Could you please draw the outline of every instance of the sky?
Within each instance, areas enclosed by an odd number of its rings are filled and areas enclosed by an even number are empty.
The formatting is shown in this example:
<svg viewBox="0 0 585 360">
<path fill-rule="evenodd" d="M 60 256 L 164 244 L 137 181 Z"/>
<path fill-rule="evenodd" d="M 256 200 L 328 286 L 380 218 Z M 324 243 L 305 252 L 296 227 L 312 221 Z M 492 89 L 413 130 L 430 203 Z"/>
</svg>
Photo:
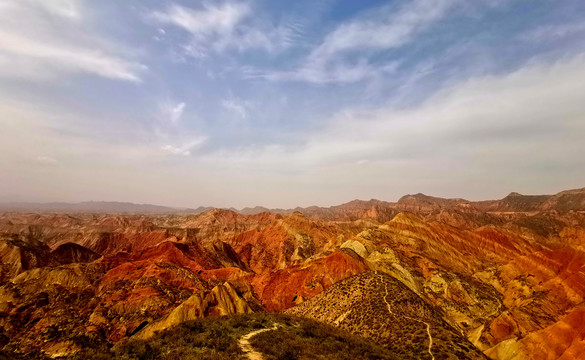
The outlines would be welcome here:
<svg viewBox="0 0 585 360">
<path fill-rule="evenodd" d="M 397 200 L 402 195 L 421 192 L 440 197 L 460 197 L 472 200 L 501 198 L 512 191 L 528 194 L 545 194 L 585 186 L 585 2 L 581 0 L 411 0 L 397 1 L 311 0 L 289 1 L 272 0 L 168 1 L 140 0 L 0 0 L 0 201 L 124 201 L 188 207 L 207 206 L 238 207 L 262 205 L 270 207 L 331 206 L 355 199 Z"/>
</svg>

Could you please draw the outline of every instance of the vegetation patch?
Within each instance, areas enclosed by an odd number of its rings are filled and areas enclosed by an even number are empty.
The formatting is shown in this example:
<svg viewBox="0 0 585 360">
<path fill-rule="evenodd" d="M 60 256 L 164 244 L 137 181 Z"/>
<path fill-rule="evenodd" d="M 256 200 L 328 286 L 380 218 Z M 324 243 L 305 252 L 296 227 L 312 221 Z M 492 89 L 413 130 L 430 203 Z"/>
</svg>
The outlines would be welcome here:
<svg viewBox="0 0 585 360">
<path fill-rule="evenodd" d="M 268 329 L 278 325 L 277 329 L 260 333 L 251 339 L 252 346 L 268 360 L 325 359 L 380 359 L 395 359 L 388 350 L 367 339 L 352 335 L 345 331 L 316 321 L 278 313 L 256 313 L 203 319 L 185 322 L 171 329 L 158 333 L 149 340 L 126 339 L 111 347 L 105 343 L 86 343 L 81 351 L 74 355 L 60 359 L 75 360 L 107 360 L 111 359 L 122 360 L 185 360 L 189 359 L 212 360 L 230 360 L 247 359 L 237 342 L 244 335 L 259 329 Z M 41 354 L 31 354 L 17 357 L 23 359 L 49 359 Z"/>
</svg>

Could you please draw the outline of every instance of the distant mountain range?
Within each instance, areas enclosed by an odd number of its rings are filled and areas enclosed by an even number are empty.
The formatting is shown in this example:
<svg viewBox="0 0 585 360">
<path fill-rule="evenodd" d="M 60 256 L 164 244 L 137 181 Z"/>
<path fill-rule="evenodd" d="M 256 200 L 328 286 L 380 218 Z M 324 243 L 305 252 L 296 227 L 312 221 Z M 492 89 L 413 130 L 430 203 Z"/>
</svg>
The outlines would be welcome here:
<svg viewBox="0 0 585 360">
<path fill-rule="evenodd" d="M 519 212 L 552 211 L 564 212 L 573 211 L 585 211 L 585 188 L 563 191 L 553 195 L 524 195 L 514 192 L 499 200 L 471 201 L 459 198 L 452 199 L 429 196 L 421 193 L 403 196 L 396 202 L 390 202 L 373 199 L 369 200 L 355 200 L 339 205 L 328 207 L 311 206 L 303 208 L 299 207 L 291 209 L 269 208 L 260 206 L 252 207 L 246 207 L 240 210 L 233 208 L 225 209 L 244 215 L 252 215 L 267 212 L 284 215 L 300 212 L 307 216 L 327 218 L 336 218 L 357 219 L 365 217 L 386 218 L 392 218 L 396 213 L 405 211 L 430 212 L 445 209 L 458 209 L 462 211 L 499 212 Z M 76 212 L 99 213 L 132 213 L 155 214 L 195 214 L 204 212 L 215 208 L 203 206 L 192 208 L 171 207 L 149 204 L 138 204 L 127 202 L 88 201 L 76 203 L 55 202 L 51 203 L 15 202 L 0 203 L 0 211 L 29 212 Z"/>
<path fill-rule="evenodd" d="M 211 209 L 201 207 L 196 209 L 182 208 L 177 208 L 148 204 L 138 204 L 127 202 L 86 201 L 88 202 L 70 203 L 61 202 L 43 203 L 21 202 L 14 202 L 0 203 L 0 211 L 52 212 L 77 212 L 100 213 L 138 213 L 153 214 L 176 213 L 196 213 L 205 211 Z"/>
<path fill-rule="evenodd" d="M 285 311 L 296 317 L 281 322 L 290 328 L 300 318 L 315 319 L 372 341 L 390 354 L 373 358 L 415 360 L 420 359 L 515 360 L 544 359 L 583 360 L 585 340 L 585 188 L 548 195 L 522 195 L 514 192 L 499 200 L 473 202 L 463 199 L 446 199 L 419 194 L 407 195 L 395 202 L 355 200 L 338 206 L 288 209 L 247 208 L 239 211 L 253 215 L 242 215 L 231 209 L 185 209 L 124 203 L 92 202 L 74 204 L 35 204 L 47 213 L 27 211 L 0 213 L 0 359 L 97 358 L 93 349 L 116 352 L 103 358 L 120 358 L 118 348 L 142 357 L 165 352 L 158 344 L 173 338 L 171 358 L 186 358 L 174 349 L 188 346 L 195 358 L 212 350 L 201 348 L 201 326 L 189 321 L 218 316 Z M 207 319 L 213 343 L 224 349 L 237 349 L 237 336 L 245 336 L 242 327 L 251 326 L 248 318 L 227 316 L 217 323 Z M 267 339 L 284 349 L 292 348 L 283 328 L 266 328 Z M 303 331 L 295 325 L 294 334 L 311 337 L 313 345 L 322 332 L 317 326 Z M 297 358 L 286 353 L 261 350 L 272 358 Z M 323 339 L 326 349 L 347 349 Z M 370 346 L 362 345 L 363 353 L 372 353 Z M 226 334 L 223 323 L 236 329 Z"/>
</svg>

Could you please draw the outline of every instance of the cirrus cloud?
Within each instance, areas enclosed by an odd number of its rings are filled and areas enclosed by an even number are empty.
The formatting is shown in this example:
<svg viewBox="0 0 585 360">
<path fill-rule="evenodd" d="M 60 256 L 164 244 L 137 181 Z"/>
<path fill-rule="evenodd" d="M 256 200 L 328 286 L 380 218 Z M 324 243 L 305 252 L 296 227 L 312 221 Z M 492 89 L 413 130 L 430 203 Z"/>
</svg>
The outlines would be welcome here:
<svg viewBox="0 0 585 360">
<path fill-rule="evenodd" d="M 227 1 L 218 3 L 204 2 L 196 8 L 173 4 L 168 6 L 163 10 L 152 12 L 149 17 L 157 24 L 173 26 L 189 33 L 191 37 L 190 41 L 181 46 L 186 55 L 198 58 L 207 56 L 209 51 L 221 52 L 232 49 L 243 51 L 254 49 L 258 49 L 270 52 L 280 51 L 290 46 L 294 38 L 294 31 L 291 26 L 270 24 L 252 16 L 254 11 L 248 2 L 234 2 Z"/>
<path fill-rule="evenodd" d="M 107 42 L 86 30 L 82 22 L 82 9 L 80 0 L 63 0 L 47 2 L 43 1 L 0 0 L 0 77 L 23 78 L 33 80 L 42 80 L 54 78 L 59 74 L 76 73 L 84 73 L 117 80 L 139 82 L 141 73 L 146 70 L 146 66 L 118 55 L 107 46 Z"/>
</svg>

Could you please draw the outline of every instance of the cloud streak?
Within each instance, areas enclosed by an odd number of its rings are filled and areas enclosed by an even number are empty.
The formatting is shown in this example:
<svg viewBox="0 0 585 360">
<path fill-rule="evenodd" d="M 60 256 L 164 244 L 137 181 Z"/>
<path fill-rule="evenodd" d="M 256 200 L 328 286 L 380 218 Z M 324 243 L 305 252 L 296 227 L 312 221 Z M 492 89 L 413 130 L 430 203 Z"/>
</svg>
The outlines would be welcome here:
<svg viewBox="0 0 585 360">
<path fill-rule="evenodd" d="M 294 168 L 305 176 L 325 169 L 344 169 L 350 180 L 371 179 L 375 173 L 383 169 L 390 173 L 406 166 L 411 167 L 412 178 L 402 177 L 400 181 L 423 183 L 416 178 L 429 175 L 438 167 L 449 169 L 468 168 L 459 172 L 461 179 L 453 184 L 469 181 L 479 181 L 488 172 L 489 176 L 497 178 L 522 170 L 526 176 L 552 180 L 557 174 L 550 174 L 547 164 L 554 163 L 561 173 L 585 164 L 583 159 L 574 155 L 585 152 L 585 145 L 581 138 L 585 108 L 581 94 L 585 93 L 585 54 L 569 59 L 532 66 L 504 75 L 480 77 L 464 81 L 441 91 L 419 106 L 407 109 L 382 108 L 367 112 L 346 110 L 333 117 L 326 126 L 309 134 L 296 146 L 271 145 L 247 147 L 234 152 L 219 152 L 208 156 L 207 161 L 235 167 L 271 172 L 286 172 Z M 359 164 L 361 169 L 353 175 L 350 169 Z M 449 191 L 456 193 L 453 186 Z M 437 181 L 442 181 L 438 174 Z"/>
<path fill-rule="evenodd" d="M 236 115 L 240 118 L 243 119 L 247 118 L 249 111 L 251 107 L 251 102 L 235 97 L 231 97 L 221 100 L 221 106 L 228 111 Z"/>
<path fill-rule="evenodd" d="M 184 102 L 180 102 L 173 106 L 167 107 L 163 110 L 166 114 L 171 124 L 177 124 L 181 119 L 183 115 L 186 105 Z"/>
<path fill-rule="evenodd" d="M 36 160 L 36 162 L 42 165 L 51 166 L 56 166 L 60 165 L 59 161 L 51 157 L 45 156 L 37 156 L 35 160 Z"/>
<path fill-rule="evenodd" d="M 380 73 L 395 71 L 400 61 L 392 61 L 379 65 L 375 65 L 369 60 L 371 56 L 379 52 L 398 48 L 412 41 L 417 35 L 445 17 L 459 0 L 415 0 L 399 8 L 394 5 L 378 8 L 375 14 L 370 13 L 354 20 L 342 24 L 328 34 L 320 44 L 310 52 L 300 67 L 292 71 L 276 71 L 264 73 L 260 72 L 252 75 L 276 81 L 302 81 L 319 84 L 334 83 L 354 83 L 373 77 Z M 361 54 L 357 60 L 349 60 L 349 56 L 357 53 Z"/>
<path fill-rule="evenodd" d="M 419 33 L 425 30 L 432 24 L 442 19 L 458 0 L 415 0 L 397 10 L 395 5 L 378 9 L 373 19 L 369 16 L 343 24 L 326 36 L 325 40 L 309 55 L 309 61 L 316 63 L 326 63 L 340 54 L 353 51 L 385 50 L 399 47 L 409 42 Z"/>
<path fill-rule="evenodd" d="M 192 140 L 184 144 L 177 146 L 168 144 L 161 147 L 162 150 L 170 154 L 174 155 L 178 155 L 187 156 L 191 155 L 192 150 L 200 146 L 205 142 L 206 138 L 201 137 Z"/>
<path fill-rule="evenodd" d="M 33 200 L 76 201 L 92 198 L 182 205 L 251 206 L 261 203 L 271 206 L 330 205 L 358 197 L 392 199 L 409 192 L 426 192 L 442 196 L 493 198 L 511 191 L 542 193 L 583 186 L 585 115 L 585 53 L 582 1 L 535 2 L 527 13 L 525 4 L 503 0 L 411 0 L 384 3 L 324 1 L 277 2 L 250 0 L 147 2 L 68 0 L 0 0 L 0 184 L 0 196 L 25 194 Z"/>
<path fill-rule="evenodd" d="M 54 2 L 21 1 L 17 0 L 1 0 L 0 25 L 0 77 L 12 77 L 39 80 L 54 78 L 57 74 L 68 73 L 84 73 L 117 80 L 139 82 L 141 73 L 147 69 L 145 65 L 115 55 L 103 45 L 103 41 L 86 32 L 81 25 L 81 7 L 78 1 L 70 0 L 62 0 Z"/>
<path fill-rule="evenodd" d="M 563 24 L 549 25 L 541 26 L 526 33 L 520 36 L 521 40 L 538 43 L 538 42 L 553 41 L 571 36 L 580 35 L 582 36 L 585 31 L 585 21 L 578 21 L 580 22 L 575 22 Z"/>
<path fill-rule="evenodd" d="M 292 28 L 282 25 L 275 26 L 253 17 L 253 10 L 249 2 L 231 2 L 227 1 L 219 3 L 203 2 L 199 8 L 186 7 L 176 4 L 171 4 L 164 10 L 152 12 L 149 17 L 156 23 L 181 29 L 191 35 L 190 41 L 182 46 L 185 54 L 197 58 L 207 57 L 210 50 L 220 53 L 229 50 L 247 51 L 252 49 L 263 50 L 267 52 L 276 52 L 285 49 L 292 43 L 294 35 Z"/>
</svg>

